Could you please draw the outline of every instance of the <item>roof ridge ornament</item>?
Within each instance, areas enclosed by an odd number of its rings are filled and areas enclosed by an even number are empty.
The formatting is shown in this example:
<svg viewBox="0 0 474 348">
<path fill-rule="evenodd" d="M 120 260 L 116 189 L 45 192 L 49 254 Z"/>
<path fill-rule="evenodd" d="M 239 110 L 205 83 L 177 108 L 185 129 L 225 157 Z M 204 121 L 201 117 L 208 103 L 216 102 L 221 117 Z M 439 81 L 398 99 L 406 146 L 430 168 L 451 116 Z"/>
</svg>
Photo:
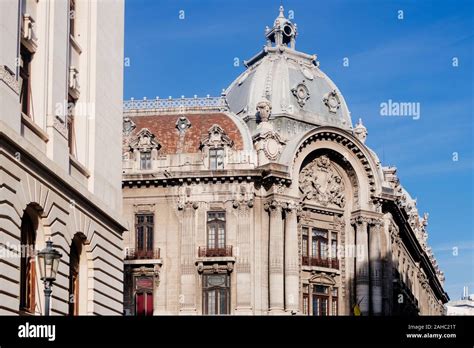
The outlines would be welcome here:
<svg viewBox="0 0 474 348">
<path fill-rule="evenodd" d="M 360 117 L 359 120 L 355 127 L 353 131 L 355 136 L 364 144 L 368 134 L 367 128 L 363 125 L 362 120 Z"/>
<path fill-rule="evenodd" d="M 297 26 L 285 17 L 284 11 L 284 7 L 280 5 L 279 12 L 279 16 L 275 19 L 273 27 L 271 29 L 267 26 L 265 31 L 265 35 L 267 39 L 267 46 L 272 46 L 274 43 L 275 47 L 282 46 L 287 46 L 294 50 L 295 48 L 295 39 L 297 35 Z"/>
</svg>

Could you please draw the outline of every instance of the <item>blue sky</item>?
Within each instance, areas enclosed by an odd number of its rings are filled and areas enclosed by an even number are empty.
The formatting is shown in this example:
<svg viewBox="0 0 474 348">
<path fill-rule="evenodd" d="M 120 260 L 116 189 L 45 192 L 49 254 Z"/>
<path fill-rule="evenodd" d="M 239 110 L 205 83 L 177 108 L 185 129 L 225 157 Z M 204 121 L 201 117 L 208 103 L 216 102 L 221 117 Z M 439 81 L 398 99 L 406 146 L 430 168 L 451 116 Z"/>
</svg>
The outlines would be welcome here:
<svg viewBox="0 0 474 348">
<path fill-rule="evenodd" d="M 317 1 L 282 1 L 286 11 L 292 10 L 299 30 L 296 47 L 300 51 L 317 54 L 323 71 L 334 81 L 346 99 L 354 122 L 361 116 L 369 132 L 367 143 L 379 156 L 383 164 L 397 166 L 399 179 L 413 197 L 417 197 L 419 213 L 429 212 L 429 241 L 446 276 L 446 289 L 452 299 L 458 299 L 465 284 L 474 292 L 473 163 L 473 92 L 474 2 L 467 0 L 419 1 L 347 0 Z M 125 68 L 124 99 L 166 97 L 218 95 L 244 70 L 244 66 L 234 67 L 234 58 L 249 59 L 264 46 L 264 27 L 273 24 L 281 1 L 215 0 L 198 1 L 186 0 L 126 0 L 125 55 L 131 65 Z M 380 104 L 389 100 L 420 103 L 421 116 L 418 120 L 408 117 L 388 117 L 380 115 Z M 342 66 L 344 57 L 349 58 L 349 67 Z M 453 67 L 453 57 L 458 58 L 458 67 Z M 399 10 L 403 10 L 403 20 L 398 19 Z M 458 247 L 458 256 L 452 254 L 454 247 Z M 458 160 L 453 162 L 453 153 L 457 154 Z"/>
</svg>

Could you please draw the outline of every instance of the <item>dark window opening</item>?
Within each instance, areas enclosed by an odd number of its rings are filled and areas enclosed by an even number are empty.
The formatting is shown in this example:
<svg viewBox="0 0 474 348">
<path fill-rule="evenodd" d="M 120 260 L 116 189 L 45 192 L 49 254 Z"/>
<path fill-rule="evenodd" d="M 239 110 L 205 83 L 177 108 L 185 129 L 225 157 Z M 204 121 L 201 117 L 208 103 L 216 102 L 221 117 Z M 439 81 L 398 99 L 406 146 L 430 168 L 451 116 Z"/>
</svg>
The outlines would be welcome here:
<svg viewBox="0 0 474 348">
<path fill-rule="evenodd" d="M 23 45 L 21 45 L 20 56 L 20 80 L 19 78 L 20 86 L 20 94 L 21 112 L 26 115 L 30 117 L 32 116 L 31 109 L 31 62 L 34 55 Z"/>
<path fill-rule="evenodd" d="M 153 214 L 137 214 L 136 217 L 136 258 L 153 258 L 153 244 L 154 222 L 154 218 Z"/>
<path fill-rule="evenodd" d="M 74 99 L 71 95 L 68 95 L 67 116 L 67 124 L 68 142 L 69 152 L 72 156 L 76 156 L 77 154 L 76 136 L 75 131 L 75 108 L 77 100 L 78 99 Z"/>
<path fill-rule="evenodd" d="M 210 315 L 215 315 L 230 314 L 230 277 L 226 274 L 203 274 L 203 314 Z"/>
<path fill-rule="evenodd" d="M 21 231 L 21 246 L 22 244 L 20 267 L 20 311 L 31 313 L 34 313 L 35 307 L 36 265 L 34 251 L 36 236 L 35 228 L 32 220 L 26 212 L 22 218 Z"/>
</svg>

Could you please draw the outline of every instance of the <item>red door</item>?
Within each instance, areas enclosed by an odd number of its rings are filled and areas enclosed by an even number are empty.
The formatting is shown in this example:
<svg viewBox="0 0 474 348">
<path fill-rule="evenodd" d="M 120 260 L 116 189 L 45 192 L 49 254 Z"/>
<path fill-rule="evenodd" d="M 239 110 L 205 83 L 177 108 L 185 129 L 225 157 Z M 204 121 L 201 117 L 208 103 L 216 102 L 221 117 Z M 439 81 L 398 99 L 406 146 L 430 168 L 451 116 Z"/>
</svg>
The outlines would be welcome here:
<svg viewBox="0 0 474 348">
<path fill-rule="evenodd" d="M 139 316 L 152 316 L 153 314 L 153 295 L 152 293 L 144 292 L 139 292 L 141 293 L 136 293 L 135 304 L 136 302 L 136 315 Z"/>
</svg>

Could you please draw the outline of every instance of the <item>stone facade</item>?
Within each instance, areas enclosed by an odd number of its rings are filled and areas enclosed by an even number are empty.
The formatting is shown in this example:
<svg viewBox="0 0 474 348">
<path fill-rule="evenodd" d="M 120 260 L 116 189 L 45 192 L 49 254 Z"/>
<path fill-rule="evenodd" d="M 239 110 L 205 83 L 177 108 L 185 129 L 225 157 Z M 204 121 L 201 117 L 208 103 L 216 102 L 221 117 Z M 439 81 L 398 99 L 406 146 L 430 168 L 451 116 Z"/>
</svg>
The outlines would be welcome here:
<svg viewBox="0 0 474 348">
<path fill-rule="evenodd" d="M 441 314 L 448 297 L 443 288 L 444 278 L 427 243 L 427 216 L 419 217 L 415 200 L 402 188 L 394 167 L 383 167 L 375 153 L 365 145 L 367 130 L 360 120 L 354 128 L 344 98 L 332 81 L 321 71 L 316 56 L 295 51 L 296 25 L 286 19 L 282 9 L 273 27 L 266 30 L 267 46 L 246 63 L 247 70 L 233 82 L 221 97 L 160 100 L 127 101 L 124 106 L 123 177 L 124 217 L 128 222 L 128 231 L 124 235 L 126 252 L 125 269 L 125 309 L 128 314 L 162 314 L 352 315 Z"/>
<path fill-rule="evenodd" d="M 0 212 L 0 314 L 43 315 L 45 307 L 42 282 L 34 254 L 20 252 L 23 245 L 35 251 L 43 248 L 49 238 L 62 255 L 57 278 L 52 288 L 51 315 L 83 314 L 96 315 L 121 315 L 123 311 L 123 256 L 122 233 L 125 228 L 120 221 L 121 205 L 121 142 L 124 5 L 122 1 L 66 1 L 6 0 L 0 2 Z"/>
</svg>

